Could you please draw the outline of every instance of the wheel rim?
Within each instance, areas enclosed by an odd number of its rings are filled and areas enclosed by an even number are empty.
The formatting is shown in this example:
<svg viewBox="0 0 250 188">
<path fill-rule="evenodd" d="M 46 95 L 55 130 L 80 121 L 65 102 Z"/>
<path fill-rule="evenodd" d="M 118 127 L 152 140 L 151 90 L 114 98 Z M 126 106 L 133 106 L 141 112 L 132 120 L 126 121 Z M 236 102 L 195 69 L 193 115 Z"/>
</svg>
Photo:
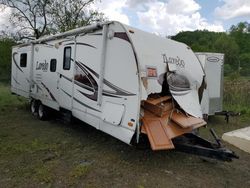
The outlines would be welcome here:
<svg viewBox="0 0 250 188">
<path fill-rule="evenodd" d="M 31 103 L 31 113 L 34 114 L 36 112 L 35 103 L 33 100 Z"/>
<path fill-rule="evenodd" d="M 39 118 L 42 118 L 44 114 L 44 112 L 43 105 L 41 103 L 39 106 L 38 112 Z"/>
</svg>

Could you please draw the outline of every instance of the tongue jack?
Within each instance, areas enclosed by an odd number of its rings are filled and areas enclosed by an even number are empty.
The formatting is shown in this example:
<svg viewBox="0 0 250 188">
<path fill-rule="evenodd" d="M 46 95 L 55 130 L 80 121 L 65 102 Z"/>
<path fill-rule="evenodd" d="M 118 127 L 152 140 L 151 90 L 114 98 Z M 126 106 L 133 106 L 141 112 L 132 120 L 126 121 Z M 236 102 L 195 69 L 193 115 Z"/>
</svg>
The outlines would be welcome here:
<svg viewBox="0 0 250 188">
<path fill-rule="evenodd" d="M 222 146 L 221 141 L 221 140 L 217 135 L 213 128 L 210 128 L 210 131 L 215 140 L 219 147 L 221 147 Z"/>
</svg>

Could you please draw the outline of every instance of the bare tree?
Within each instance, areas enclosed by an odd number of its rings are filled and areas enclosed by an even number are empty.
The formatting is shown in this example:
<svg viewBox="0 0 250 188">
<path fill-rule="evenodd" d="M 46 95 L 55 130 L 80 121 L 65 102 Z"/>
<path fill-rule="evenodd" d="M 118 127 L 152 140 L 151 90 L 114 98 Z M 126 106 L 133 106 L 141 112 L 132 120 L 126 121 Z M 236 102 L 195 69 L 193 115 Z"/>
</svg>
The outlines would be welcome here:
<svg viewBox="0 0 250 188">
<path fill-rule="evenodd" d="M 89 8 L 91 4 L 95 2 L 95 0 L 55 0 L 51 2 L 50 14 L 52 19 L 53 24 L 52 27 L 54 31 L 58 32 L 62 32 L 82 26 L 88 25 L 94 22 L 100 21 L 104 21 L 103 14 L 93 10 Z"/>
<path fill-rule="evenodd" d="M 26 38 L 30 38 L 32 36 L 38 38 L 46 34 L 62 32 L 82 26 L 87 25 L 93 22 L 105 20 L 103 18 L 103 14 L 97 12 L 91 9 L 89 6 L 97 0 L 0 0 L 0 6 L 9 7 L 13 10 L 10 20 L 18 29 L 18 35 L 22 35 Z"/>
<path fill-rule="evenodd" d="M 27 32 L 31 33 L 35 38 L 38 38 L 42 36 L 46 31 L 48 25 L 48 21 L 47 8 L 49 7 L 50 1 L 51 0 L 0 0 L 0 4 L 11 8 L 13 12 L 10 19 L 11 22 L 16 25 L 17 28 L 19 28 L 19 32 L 23 32 L 27 34 Z"/>
</svg>

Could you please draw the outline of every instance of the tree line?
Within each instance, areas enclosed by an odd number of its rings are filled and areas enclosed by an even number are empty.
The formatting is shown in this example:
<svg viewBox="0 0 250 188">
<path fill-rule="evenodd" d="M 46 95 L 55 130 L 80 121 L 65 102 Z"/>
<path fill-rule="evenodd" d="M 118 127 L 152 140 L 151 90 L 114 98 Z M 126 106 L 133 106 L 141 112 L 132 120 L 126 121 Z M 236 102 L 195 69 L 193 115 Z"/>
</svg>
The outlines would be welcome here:
<svg viewBox="0 0 250 188">
<path fill-rule="evenodd" d="M 212 32 L 205 30 L 202 31 L 198 30 L 192 32 L 188 31 L 184 32 L 181 32 L 176 35 L 171 37 L 174 40 L 179 41 L 185 43 L 191 47 L 193 51 L 198 52 L 209 52 L 224 53 L 225 57 L 224 72 L 226 76 L 236 73 L 238 73 L 243 76 L 250 76 L 250 24 L 247 22 L 241 22 L 236 25 L 232 25 L 228 32 Z"/>
</svg>

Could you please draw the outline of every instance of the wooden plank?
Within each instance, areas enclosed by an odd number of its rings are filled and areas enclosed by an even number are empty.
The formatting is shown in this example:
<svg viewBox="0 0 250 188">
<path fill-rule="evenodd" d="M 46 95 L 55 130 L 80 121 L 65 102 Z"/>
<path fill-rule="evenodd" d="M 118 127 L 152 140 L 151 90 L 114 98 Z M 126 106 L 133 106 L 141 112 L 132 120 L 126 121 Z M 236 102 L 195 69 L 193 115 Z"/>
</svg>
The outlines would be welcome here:
<svg viewBox="0 0 250 188">
<path fill-rule="evenodd" d="M 141 129 L 141 133 L 146 134 L 147 134 L 144 124 L 143 126 L 142 124 Z"/>
<path fill-rule="evenodd" d="M 183 128 L 187 128 L 192 127 L 199 125 L 205 125 L 206 123 L 203 119 L 199 118 L 197 118 L 190 116 L 186 116 L 185 114 L 181 113 L 174 112 L 171 117 L 172 122 L 173 121 Z"/>
<path fill-rule="evenodd" d="M 194 125 L 193 128 L 194 129 L 200 128 L 201 127 L 207 124 L 206 120 L 205 122 L 204 120 L 202 123 Z"/>
<path fill-rule="evenodd" d="M 156 105 L 154 105 L 150 103 L 147 102 L 149 101 L 144 101 L 143 108 L 151 112 L 156 115 L 156 116 L 161 117 L 165 114 L 168 113 L 166 112 L 170 110 L 174 107 L 173 106 L 172 102 L 166 102 Z"/>
<path fill-rule="evenodd" d="M 160 121 L 161 123 L 162 130 L 160 131 L 164 132 L 163 134 L 167 135 L 167 136 L 170 140 L 179 136 L 183 135 L 183 134 L 192 132 L 192 130 L 205 125 L 206 123 L 207 122 L 203 121 L 199 124 L 198 124 L 185 128 L 182 127 L 173 121 L 169 120 L 168 122 L 168 119 L 171 113 L 171 111 L 169 111 L 161 117 L 158 117 L 152 113 L 146 110 L 144 112 L 144 117 L 142 118 L 143 124 L 141 128 L 141 133 L 148 134 L 149 131 L 150 133 L 150 130 L 146 130 L 146 128 L 145 126 L 148 121 L 157 120 L 155 121 Z M 155 147 L 157 146 L 152 146 Z"/>
<path fill-rule="evenodd" d="M 168 136 L 160 120 L 156 117 L 157 118 L 149 119 L 143 119 L 143 124 L 148 136 L 149 140 L 152 150 L 161 150 L 170 149 L 174 149 L 174 146 L 171 140 Z"/>
<path fill-rule="evenodd" d="M 156 105 L 169 100 L 173 97 L 169 96 L 162 96 L 164 97 L 154 98 L 150 98 L 147 100 L 146 101 L 151 104 L 154 105 Z"/>
</svg>

